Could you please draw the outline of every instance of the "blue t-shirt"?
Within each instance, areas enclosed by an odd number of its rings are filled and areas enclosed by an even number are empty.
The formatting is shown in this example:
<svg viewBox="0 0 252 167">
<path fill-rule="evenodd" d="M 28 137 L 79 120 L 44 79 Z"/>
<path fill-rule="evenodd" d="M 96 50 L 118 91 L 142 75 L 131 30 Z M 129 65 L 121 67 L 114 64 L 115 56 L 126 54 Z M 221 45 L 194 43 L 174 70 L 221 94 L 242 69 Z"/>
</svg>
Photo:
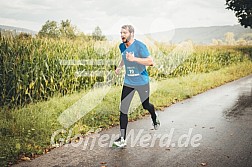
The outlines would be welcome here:
<svg viewBox="0 0 252 167">
<path fill-rule="evenodd" d="M 126 73 L 125 72 L 124 84 L 127 85 L 137 86 L 144 85 L 149 83 L 149 78 L 145 65 L 142 65 L 135 62 L 131 62 L 126 59 L 126 52 L 128 52 L 134 54 L 135 57 L 142 58 L 146 58 L 150 55 L 148 50 L 146 46 L 141 42 L 137 40 L 134 40 L 134 41 L 127 49 L 124 43 L 121 43 L 119 46 L 122 56 L 122 58 L 124 62 Z"/>
</svg>

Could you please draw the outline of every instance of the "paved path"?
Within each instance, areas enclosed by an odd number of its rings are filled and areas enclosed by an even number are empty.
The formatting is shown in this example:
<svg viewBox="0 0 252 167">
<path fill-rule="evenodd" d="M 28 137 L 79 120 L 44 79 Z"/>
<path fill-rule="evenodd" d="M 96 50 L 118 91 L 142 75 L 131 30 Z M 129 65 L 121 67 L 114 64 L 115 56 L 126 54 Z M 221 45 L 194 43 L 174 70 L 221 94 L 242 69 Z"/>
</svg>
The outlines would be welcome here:
<svg viewBox="0 0 252 167">
<path fill-rule="evenodd" d="M 153 166 L 192 166 L 233 167 L 252 167 L 252 75 L 241 79 L 211 90 L 166 108 L 164 112 L 158 112 L 161 121 L 161 125 L 160 129 L 156 131 L 152 129 L 150 116 L 147 116 L 143 119 L 129 123 L 128 134 L 127 148 L 123 149 L 113 148 L 109 146 L 115 134 L 118 134 L 118 126 L 94 135 L 89 138 L 83 138 L 77 143 L 64 146 L 53 150 L 49 153 L 35 159 L 30 162 L 23 162 L 15 166 L 93 166 L 97 167 L 104 166 L 132 167 Z"/>
</svg>

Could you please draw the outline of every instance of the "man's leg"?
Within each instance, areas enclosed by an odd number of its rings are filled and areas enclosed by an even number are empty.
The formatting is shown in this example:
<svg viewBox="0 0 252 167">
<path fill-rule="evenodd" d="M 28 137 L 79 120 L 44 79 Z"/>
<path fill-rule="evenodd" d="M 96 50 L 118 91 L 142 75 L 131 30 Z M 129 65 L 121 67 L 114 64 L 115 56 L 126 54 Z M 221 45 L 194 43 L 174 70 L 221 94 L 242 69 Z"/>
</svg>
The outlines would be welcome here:
<svg viewBox="0 0 252 167">
<path fill-rule="evenodd" d="M 126 132 L 128 121 L 128 113 L 129 107 L 133 97 L 135 90 L 136 89 L 127 86 L 123 86 L 121 97 L 120 114 L 120 127 L 121 137 L 126 138 Z"/>
<path fill-rule="evenodd" d="M 157 123 L 157 117 L 155 111 L 154 105 L 149 102 L 149 90 L 150 92 L 149 84 L 145 84 L 147 85 L 139 86 L 137 90 L 139 94 L 142 104 L 142 105 L 144 109 L 148 110 L 151 115 L 152 120 L 154 125 L 158 124 Z"/>
</svg>

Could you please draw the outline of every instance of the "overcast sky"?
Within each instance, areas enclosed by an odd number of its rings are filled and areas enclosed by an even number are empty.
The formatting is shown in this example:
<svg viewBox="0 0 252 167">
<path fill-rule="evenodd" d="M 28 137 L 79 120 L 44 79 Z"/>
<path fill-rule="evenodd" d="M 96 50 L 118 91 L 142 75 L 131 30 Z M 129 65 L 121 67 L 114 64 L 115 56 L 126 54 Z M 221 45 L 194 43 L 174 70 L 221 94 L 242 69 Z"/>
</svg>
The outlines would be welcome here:
<svg viewBox="0 0 252 167">
<path fill-rule="evenodd" d="M 123 1 L 115 0 L 60 0 L 56 1 L 48 0 L 0 0 L 0 24 L 4 25 L 20 27 L 30 29 L 38 32 L 47 20 L 61 22 L 59 21 L 68 19 L 71 20 L 72 25 L 74 25 L 81 31 L 85 33 L 91 33 L 96 26 L 100 26 L 104 34 L 119 34 L 121 25 L 126 24 L 133 24 L 138 34 L 164 31 L 176 28 L 189 27 L 197 27 L 231 25 L 238 24 L 237 19 L 232 11 L 226 9 L 225 0 L 161 0 L 127 0 Z"/>
</svg>

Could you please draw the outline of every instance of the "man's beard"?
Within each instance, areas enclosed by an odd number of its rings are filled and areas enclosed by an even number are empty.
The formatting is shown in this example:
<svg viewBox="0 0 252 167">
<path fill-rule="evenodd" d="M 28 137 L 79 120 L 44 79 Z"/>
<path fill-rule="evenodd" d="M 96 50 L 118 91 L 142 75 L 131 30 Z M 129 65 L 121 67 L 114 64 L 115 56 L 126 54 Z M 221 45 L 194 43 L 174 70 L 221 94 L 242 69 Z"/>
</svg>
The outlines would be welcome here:
<svg viewBox="0 0 252 167">
<path fill-rule="evenodd" d="M 127 37 L 125 41 L 122 42 L 124 43 L 128 43 L 130 41 L 131 37 L 131 34 L 128 38 Z"/>
</svg>

